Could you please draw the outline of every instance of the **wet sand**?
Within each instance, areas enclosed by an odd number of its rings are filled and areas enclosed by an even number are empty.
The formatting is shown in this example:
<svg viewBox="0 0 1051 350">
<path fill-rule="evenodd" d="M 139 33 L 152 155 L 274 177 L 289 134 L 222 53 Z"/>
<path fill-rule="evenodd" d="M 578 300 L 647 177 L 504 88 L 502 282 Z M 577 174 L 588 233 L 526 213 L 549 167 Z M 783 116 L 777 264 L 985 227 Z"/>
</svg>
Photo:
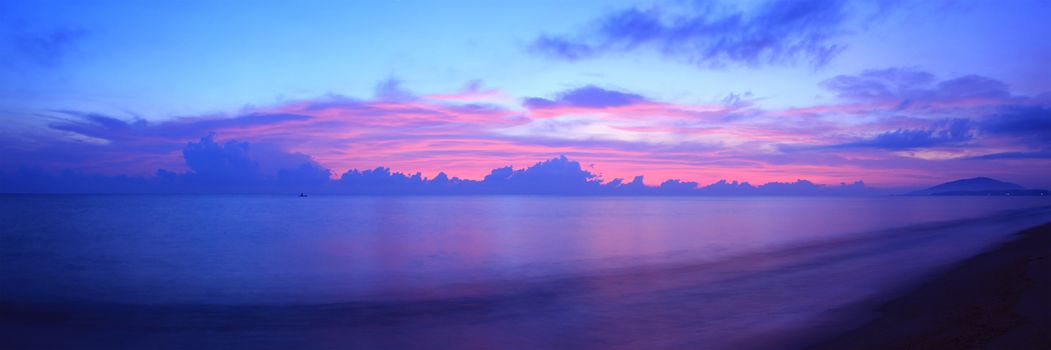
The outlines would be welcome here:
<svg viewBox="0 0 1051 350">
<path fill-rule="evenodd" d="M 1051 222 L 1021 232 L 1011 241 L 960 263 L 924 282 L 914 289 L 878 307 L 876 318 L 867 324 L 814 345 L 812 349 L 1051 349 Z"/>
</svg>

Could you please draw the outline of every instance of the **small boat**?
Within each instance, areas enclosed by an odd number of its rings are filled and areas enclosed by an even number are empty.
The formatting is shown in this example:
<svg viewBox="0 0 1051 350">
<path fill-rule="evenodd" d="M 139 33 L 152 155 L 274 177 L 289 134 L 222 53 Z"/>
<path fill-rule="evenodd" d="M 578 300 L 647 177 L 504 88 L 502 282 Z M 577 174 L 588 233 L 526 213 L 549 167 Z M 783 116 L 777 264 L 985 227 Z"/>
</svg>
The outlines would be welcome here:
<svg viewBox="0 0 1051 350">
<path fill-rule="evenodd" d="M 304 193 L 300 193 L 299 196 L 300 197 L 309 197 Z"/>
</svg>

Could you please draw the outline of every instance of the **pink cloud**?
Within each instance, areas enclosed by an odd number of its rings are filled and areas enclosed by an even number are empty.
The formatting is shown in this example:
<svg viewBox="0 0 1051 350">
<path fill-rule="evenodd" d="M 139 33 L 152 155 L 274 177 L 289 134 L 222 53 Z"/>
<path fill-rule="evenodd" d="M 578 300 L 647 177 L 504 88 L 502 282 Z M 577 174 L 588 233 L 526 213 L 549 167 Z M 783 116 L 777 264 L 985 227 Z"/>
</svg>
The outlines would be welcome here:
<svg viewBox="0 0 1051 350">
<path fill-rule="evenodd" d="M 1021 152 L 1035 147 L 1010 138 L 976 132 L 954 144 L 943 143 L 919 149 L 879 149 L 871 139 L 890 132 L 903 137 L 934 128 L 941 118 L 960 116 L 979 120 L 1004 105 L 1039 102 L 1014 96 L 968 96 L 936 99 L 907 105 L 888 100 L 869 100 L 768 111 L 748 104 L 676 104 L 656 101 L 634 94 L 587 87 L 517 106 L 497 90 L 466 89 L 460 92 L 399 99 L 360 100 L 330 97 L 251 109 L 236 117 L 200 116 L 153 123 L 77 113 L 50 128 L 102 141 L 96 144 L 82 144 L 61 138 L 39 152 L 37 163 L 108 173 L 150 174 L 157 168 L 181 170 L 180 149 L 188 142 L 214 131 L 218 140 L 242 140 L 308 156 L 337 175 L 349 169 L 365 169 L 380 166 L 432 176 L 443 170 L 453 176 L 479 179 L 495 167 L 507 165 L 522 167 L 562 154 L 589 165 L 606 180 L 646 175 L 646 183 L 655 184 L 672 178 L 709 183 L 722 179 L 754 182 L 791 181 L 802 178 L 825 183 L 852 182 L 856 180 L 897 185 L 925 182 L 939 174 L 988 175 L 1008 170 L 963 158 L 997 152 Z M 854 144 L 853 148 L 832 146 Z"/>
</svg>

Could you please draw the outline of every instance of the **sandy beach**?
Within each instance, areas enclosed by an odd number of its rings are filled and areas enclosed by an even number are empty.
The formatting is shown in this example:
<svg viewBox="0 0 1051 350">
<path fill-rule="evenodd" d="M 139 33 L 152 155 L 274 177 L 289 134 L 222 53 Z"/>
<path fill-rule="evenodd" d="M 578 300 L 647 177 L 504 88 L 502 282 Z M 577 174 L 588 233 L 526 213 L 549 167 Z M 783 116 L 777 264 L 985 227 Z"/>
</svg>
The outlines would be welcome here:
<svg viewBox="0 0 1051 350">
<path fill-rule="evenodd" d="M 1044 224 L 1019 233 L 1016 238 L 998 247 L 962 262 L 926 281 L 911 291 L 880 306 L 877 310 L 878 316 L 869 323 L 810 347 L 815 349 L 1051 349 L 1051 224 Z"/>
</svg>

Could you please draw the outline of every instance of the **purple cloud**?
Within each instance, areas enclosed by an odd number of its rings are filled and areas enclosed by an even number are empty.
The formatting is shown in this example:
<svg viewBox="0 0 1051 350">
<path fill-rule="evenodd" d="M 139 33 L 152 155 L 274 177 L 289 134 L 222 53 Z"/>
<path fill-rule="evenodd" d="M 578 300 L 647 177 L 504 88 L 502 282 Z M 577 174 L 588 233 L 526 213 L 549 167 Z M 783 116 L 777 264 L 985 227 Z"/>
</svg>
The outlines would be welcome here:
<svg viewBox="0 0 1051 350">
<path fill-rule="evenodd" d="M 975 98 L 996 99 L 1005 99 L 1011 96 L 1007 84 L 1001 81 L 987 77 L 975 75 L 964 76 L 940 82 L 934 90 L 937 98 L 944 100 L 959 100 Z"/>
<path fill-rule="evenodd" d="M 378 82 L 374 89 L 374 96 L 377 100 L 386 101 L 404 101 L 411 100 L 415 97 L 411 92 L 405 89 L 402 85 L 403 81 L 395 77 L 389 77 L 388 79 Z"/>
<path fill-rule="evenodd" d="M 563 37 L 543 35 L 535 39 L 531 46 L 532 49 L 547 55 L 564 60 L 573 61 L 592 57 L 597 55 L 598 51 L 589 44 L 577 42 Z"/>
<path fill-rule="evenodd" d="M 846 47 L 834 40 L 842 31 L 846 16 L 844 2 L 837 0 L 803 0 L 799 1 L 770 1 L 759 5 L 750 12 L 740 10 L 722 11 L 712 6 L 693 6 L 687 14 L 676 14 L 659 7 L 647 10 L 629 9 L 609 14 L 599 19 L 592 28 L 570 36 L 543 35 L 534 40 L 529 48 L 533 51 L 556 59 L 575 60 L 589 58 L 612 52 L 625 52 L 645 48 L 655 49 L 666 56 L 700 66 L 781 64 L 803 60 L 815 66 L 822 66 Z"/>
<path fill-rule="evenodd" d="M 525 99 L 523 103 L 524 106 L 531 109 L 538 109 L 560 107 L 603 108 L 625 106 L 644 102 L 648 101 L 643 96 L 635 94 L 604 89 L 593 85 L 589 85 L 583 87 L 566 91 L 559 94 L 554 100 L 534 97 Z"/>
<path fill-rule="evenodd" d="M 987 77 L 975 75 L 968 75 L 937 82 L 933 74 L 913 68 L 885 68 L 887 69 L 867 70 L 855 75 L 839 75 L 822 82 L 821 86 L 835 93 L 839 97 L 849 100 L 869 102 L 885 102 L 899 104 L 899 108 L 905 108 L 914 105 L 926 106 L 926 104 L 935 102 L 948 103 L 965 103 L 980 100 L 1006 101 L 1012 97 L 1007 85 L 1001 81 Z"/>
<path fill-rule="evenodd" d="M 893 150 L 900 150 L 935 147 L 950 145 L 958 145 L 973 139 L 972 122 L 966 119 L 955 119 L 939 122 L 927 129 L 899 129 L 878 134 L 874 138 L 831 146 L 830 148 L 838 149 L 849 148 L 875 148 Z"/>
<path fill-rule="evenodd" d="M 983 130 L 988 133 L 1031 138 L 1041 144 L 1045 148 L 1051 148 L 1051 107 L 1043 106 L 1015 106 L 1006 108 L 1002 111 L 986 119 L 982 124 Z"/>
<path fill-rule="evenodd" d="M 886 68 L 888 69 L 867 70 L 855 75 L 839 75 L 821 83 L 822 87 L 837 93 L 838 97 L 854 100 L 897 100 L 913 94 L 934 82 L 934 76 L 930 73 L 909 68 Z"/>
<path fill-rule="evenodd" d="M 1014 159 L 1051 159 L 1051 151 L 1038 151 L 1034 152 L 1007 152 L 995 153 L 972 157 L 969 157 L 970 160 L 991 160 Z"/>
<path fill-rule="evenodd" d="M 14 49 L 32 63 L 44 67 L 54 67 L 60 65 L 66 57 L 88 33 L 86 29 L 76 28 L 63 28 L 49 31 L 30 33 L 26 31 L 15 36 L 13 40 Z"/>
<path fill-rule="evenodd" d="M 278 124 L 291 121 L 302 121 L 311 119 L 310 116 L 286 113 L 259 113 L 227 118 L 187 118 L 161 123 L 152 123 L 139 119 L 130 122 L 110 116 L 99 114 L 64 110 L 58 112 L 75 118 L 51 123 L 49 127 L 53 129 L 71 132 L 87 136 L 111 141 L 122 140 L 129 140 L 156 137 L 180 140 L 229 128 L 247 128 Z"/>
<path fill-rule="evenodd" d="M 182 152 L 183 156 L 192 176 L 210 183 L 234 185 L 242 184 L 246 182 L 255 182 L 262 179 L 262 173 L 258 163 L 252 159 L 249 153 L 250 149 L 249 143 L 231 140 L 222 144 L 216 143 L 213 134 L 202 138 L 199 142 L 189 142 Z"/>
</svg>

